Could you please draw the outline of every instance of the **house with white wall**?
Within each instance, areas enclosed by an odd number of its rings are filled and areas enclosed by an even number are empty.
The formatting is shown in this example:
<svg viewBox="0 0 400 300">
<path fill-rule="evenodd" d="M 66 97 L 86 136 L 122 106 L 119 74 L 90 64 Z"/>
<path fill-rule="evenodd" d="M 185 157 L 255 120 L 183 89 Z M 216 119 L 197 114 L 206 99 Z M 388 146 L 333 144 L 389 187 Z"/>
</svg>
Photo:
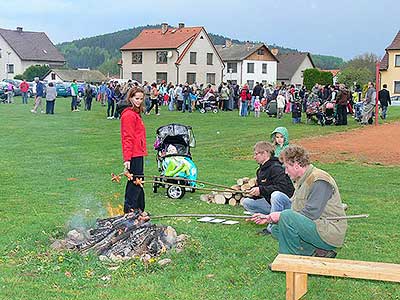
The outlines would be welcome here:
<svg viewBox="0 0 400 300">
<path fill-rule="evenodd" d="M 17 30 L 0 29 L 0 79 L 13 79 L 15 75 L 22 74 L 29 67 L 33 65 L 63 66 L 66 62 L 64 57 L 53 44 L 44 32 L 38 32 L 24 31 L 22 27 L 17 27 Z"/>
<path fill-rule="evenodd" d="M 277 79 L 277 66 L 278 60 L 271 52 L 265 44 L 252 44 L 248 43 L 244 44 L 232 44 L 231 41 L 227 40 L 225 45 L 215 45 L 224 62 L 225 66 L 223 73 L 223 81 L 226 82 L 228 81 L 242 85 L 247 82 L 251 90 L 256 82 L 263 83 L 264 85 L 271 84 L 275 84 Z"/>
<path fill-rule="evenodd" d="M 278 68 L 278 74 L 277 79 L 278 83 L 283 82 L 286 84 L 292 84 L 300 88 L 303 84 L 303 74 L 304 70 L 308 69 L 315 68 L 315 65 L 311 57 L 310 53 L 306 52 L 289 52 L 291 53 L 277 54 L 277 57 L 279 61 Z"/>
<path fill-rule="evenodd" d="M 122 58 L 120 62 L 121 74 L 121 79 L 132 79 L 142 83 L 145 81 L 150 82 L 172 82 L 176 84 L 188 82 L 190 84 L 195 82 L 199 84 L 219 84 L 222 79 L 223 61 L 214 46 L 204 27 L 185 27 L 184 23 L 179 23 L 178 28 L 169 27 L 167 23 L 163 23 L 160 29 L 145 29 L 134 39 L 121 47 Z"/>
</svg>

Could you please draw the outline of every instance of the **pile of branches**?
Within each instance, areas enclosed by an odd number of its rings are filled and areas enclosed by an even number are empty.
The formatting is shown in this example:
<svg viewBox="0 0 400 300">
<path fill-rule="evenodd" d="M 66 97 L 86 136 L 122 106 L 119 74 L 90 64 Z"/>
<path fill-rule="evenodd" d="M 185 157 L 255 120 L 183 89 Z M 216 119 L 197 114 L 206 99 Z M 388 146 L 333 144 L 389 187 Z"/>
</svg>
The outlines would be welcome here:
<svg viewBox="0 0 400 300">
<path fill-rule="evenodd" d="M 182 248 L 186 235 L 177 236 L 175 229 L 169 226 L 151 224 L 148 217 L 143 215 L 138 211 L 127 214 L 103 219 L 98 219 L 94 227 L 88 230 L 80 229 L 75 229 L 68 232 L 67 237 L 63 240 L 59 240 L 53 243 L 52 247 L 58 249 L 69 249 L 84 253 L 92 251 L 104 258 L 108 258 L 114 260 L 129 259 L 133 257 L 139 257 L 146 259 L 157 256 L 173 248 Z"/>
</svg>

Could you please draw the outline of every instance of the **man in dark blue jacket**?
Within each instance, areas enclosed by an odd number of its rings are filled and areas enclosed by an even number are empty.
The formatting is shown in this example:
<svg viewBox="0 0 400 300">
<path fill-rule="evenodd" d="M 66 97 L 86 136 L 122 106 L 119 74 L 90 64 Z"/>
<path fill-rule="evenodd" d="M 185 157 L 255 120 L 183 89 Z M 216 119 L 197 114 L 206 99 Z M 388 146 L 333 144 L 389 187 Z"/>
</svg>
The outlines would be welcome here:
<svg viewBox="0 0 400 300">
<path fill-rule="evenodd" d="M 390 93 L 389 92 L 387 89 L 387 84 L 383 84 L 383 89 L 379 91 L 378 96 L 379 101 L 381 106 L 382 111 L 381 112 L 381 118 L 386 120 L 388 104 L 389 105 L 391 105 Z"/>
<path fill-rule="evenodd" d="M 43 109 L 42 100 L 43 96 L 44 98 L 44 85 L 43 83 L 39 81 L 39 77 L 35 77 L 34 80 L 36 84 L 36 90 L 35 103 L 34 108 L 30 111 L 33 113 L 37 113 L 37 111 L 40 105 L 41 113 L 44 113 Z"/>
</svg>

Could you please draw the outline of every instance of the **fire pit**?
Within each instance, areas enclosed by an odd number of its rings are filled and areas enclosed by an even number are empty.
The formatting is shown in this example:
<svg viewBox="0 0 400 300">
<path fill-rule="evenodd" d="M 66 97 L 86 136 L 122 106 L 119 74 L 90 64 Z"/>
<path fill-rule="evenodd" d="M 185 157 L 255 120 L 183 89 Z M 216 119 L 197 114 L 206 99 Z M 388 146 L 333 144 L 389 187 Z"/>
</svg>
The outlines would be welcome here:
<svg viewBox="0 0 400 300">
<path fill-rule="evenodd" d="M 174 228 L 169 226 L 151 224 L 148 216 L 142 214 L 138 210 L 128 214 L 97 220 L 94 227 L 88 230 L 84 229 L 75 229 L 68 232 L 67 237 L 63 240 L 57 240 L 51 245 L 55 249 L 69 249 L 84 253 L 92 251 L 99 255 L 101 259 L 121 260 L 135 257 L 139 257 L 144 260 L 155 257 L 175 247 L 178 251 L 182 248 L 187 236 L 182 234 L 178 236 Z"/>
</svg>

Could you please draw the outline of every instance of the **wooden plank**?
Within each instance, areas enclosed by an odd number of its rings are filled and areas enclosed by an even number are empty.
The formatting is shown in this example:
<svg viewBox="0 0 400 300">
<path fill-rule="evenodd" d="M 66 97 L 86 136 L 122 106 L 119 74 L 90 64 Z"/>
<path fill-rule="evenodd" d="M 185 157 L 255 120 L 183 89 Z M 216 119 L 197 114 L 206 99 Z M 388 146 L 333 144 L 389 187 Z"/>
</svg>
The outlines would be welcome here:
<svg viewBox="0 0 400 300">
<path fill-rule="evenodd" d="M 297 300 L 307 293 L 307 274 L 297 273 L 291 272 L 287 272 L 286 275 L 286 300 Z"/>
<path fill-rule="evenodd" d="M 279 271 L 329 276 L 344 277 L 385 281 L 400 282 L 400 264 L 360 261 L 336 259 L 303 256 L 279 254 L 271 265 L 271 269 L 274 271 Z"/>
</svg>

